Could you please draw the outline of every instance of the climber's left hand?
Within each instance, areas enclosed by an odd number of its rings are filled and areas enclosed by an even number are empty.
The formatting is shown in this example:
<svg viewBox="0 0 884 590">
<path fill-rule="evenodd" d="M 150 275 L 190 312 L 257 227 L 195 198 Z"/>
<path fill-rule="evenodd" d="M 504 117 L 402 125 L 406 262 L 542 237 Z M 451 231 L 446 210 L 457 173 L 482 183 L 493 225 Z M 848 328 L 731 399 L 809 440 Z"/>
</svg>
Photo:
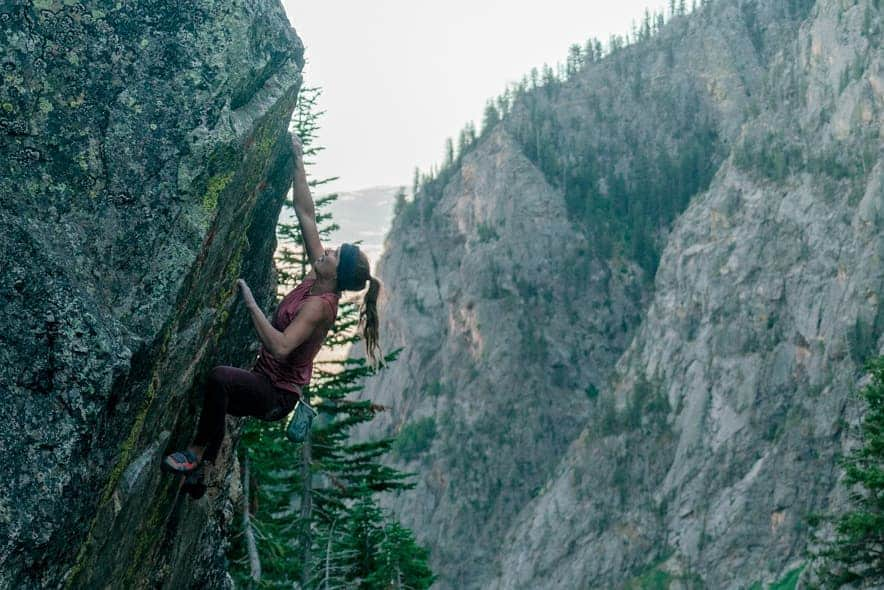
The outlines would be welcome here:
<svg viewBox="0 0 884 590">
<path fill-rule="evenodd" d="M 243 299 L 247 307 L 256 307 L 256 303 L 253 295 L 249 287 L 246 282 L 242 279 L 238 279 L 237 284 L 240 289 Z"/>
</svg>

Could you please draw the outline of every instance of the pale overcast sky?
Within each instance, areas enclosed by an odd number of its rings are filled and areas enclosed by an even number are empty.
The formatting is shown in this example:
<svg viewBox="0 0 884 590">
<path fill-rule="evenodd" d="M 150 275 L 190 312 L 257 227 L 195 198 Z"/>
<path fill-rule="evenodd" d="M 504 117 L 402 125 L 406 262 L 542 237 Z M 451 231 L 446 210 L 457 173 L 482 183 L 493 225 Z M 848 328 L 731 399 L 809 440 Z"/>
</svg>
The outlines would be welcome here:
<svg viewBox="0 0 884 590">
<path fill-rule="evenodd" d="M 305 82 L 324 88 L 321 105 L 325 112 L 319 142 L 326 147 L 312 172 L 315 176 L 342 176 L 332 189 L 352 190 L 380 185 L 410 185 L 415 165 L 425 171 L 442 160 L 445 138 L 454 138 L 469 120 L 479 125 L 486 100 L 500 94 L 509 82 L 516 82 L 533 67 L 564 62 L 569 45 L 596 36 L 605 44 L 612 33 L 624 34 L 631 29 L 632 21 L 640 22 L 645 8 L 661 10 L 665 3 L 636 0 L 601 1 L 549 0 L 450 0 L 441 3 L 412 0 L 282 0 L 289 18 L 306 47 Z"/>
</svg>

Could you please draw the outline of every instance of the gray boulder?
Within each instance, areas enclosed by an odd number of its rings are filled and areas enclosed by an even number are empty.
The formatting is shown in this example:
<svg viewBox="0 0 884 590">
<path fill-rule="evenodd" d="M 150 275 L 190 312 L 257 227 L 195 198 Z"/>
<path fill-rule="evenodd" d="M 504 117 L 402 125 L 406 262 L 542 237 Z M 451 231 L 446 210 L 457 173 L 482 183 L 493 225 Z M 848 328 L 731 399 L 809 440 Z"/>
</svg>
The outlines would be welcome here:
<svg viewBox="0 0 884 590">
<path fill-rule="evenodd" d="M 285 135 L 300 83 L 303 49 L 278 2 L 272 0 L 122 3 L 38 1 L 0 6 L 0 157 L 4 163 L 0 186 L 0 439 L 0 587 L 9 588 L 221 588 L 227 585 L 223 538 L 234 512 L 236 464 L 227 446 L 219 458 L 214 484 L 205 498 L 193 502 L 177 492 L 178 480 L 159 472 L 161 455 L 185 444 L 192 437 L 205 369 L 215 364 L 248 365 L 254 356 L 252 328 L 235 292 L 235 279 L 245 277 L 261 300 L 268 302 L 275 287 L 271 267 L 275 224 L 293 167 Z"/>
</svg>

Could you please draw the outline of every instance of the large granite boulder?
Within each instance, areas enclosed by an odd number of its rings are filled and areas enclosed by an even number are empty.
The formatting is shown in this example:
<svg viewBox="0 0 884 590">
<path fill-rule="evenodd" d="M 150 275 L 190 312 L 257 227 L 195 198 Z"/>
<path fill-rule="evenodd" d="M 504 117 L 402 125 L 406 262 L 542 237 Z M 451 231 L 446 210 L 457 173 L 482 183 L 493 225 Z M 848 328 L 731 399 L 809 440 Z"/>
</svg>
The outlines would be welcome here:
<svg viewBox="0 0 884 590">
<path fill-rule="evenodd" d="M 227 446 L 219 459 L 214 484 L 205 498 L 194 502 L 177 493 L 177 479 L 159 472 L 162 453 L 186 443 L 193 433 L 205 368 L 218 363 L 244 365 L 253 357 L 254 334 L 235 291 L 235 279 L 245 277 L 265 302 L 273 291 L 272 257 L 275 225 L 293 168 L 285 135 L 300 84 L 303 49 L 277 0 L 115 3 L 37 0 L 0 6 L 0 157 L 4 163 L 0 184 L 0 468 L 0 587 L 142 588 L 225 587 L 224 534 L 232 516 L 236 465 Z"/>
</svg>

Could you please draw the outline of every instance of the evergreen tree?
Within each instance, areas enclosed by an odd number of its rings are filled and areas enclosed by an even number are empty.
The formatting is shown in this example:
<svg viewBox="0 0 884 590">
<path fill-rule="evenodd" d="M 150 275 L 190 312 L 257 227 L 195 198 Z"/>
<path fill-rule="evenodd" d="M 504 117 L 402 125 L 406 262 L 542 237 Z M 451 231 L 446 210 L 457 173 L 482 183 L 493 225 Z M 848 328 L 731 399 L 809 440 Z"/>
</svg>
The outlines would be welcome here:
<svg viewBox="0 0 884 590">
<path fill-rule="evenodd" d="M 838 588 L 846 584 L 855 584 L 859 587 L 878 587 L 884 583 L 884 356 L 878 356 L 866 365 L 872 381 L 859 392 L 867 406 L 861 429 L 862 446 L 852 451 L 842 462 L 845 472 L 844 482 L 851 490 L 849 495 L 852 509 L 836 518 L 829 517 L 834 523 L 835 537 L 815 552 L 815 557 L 819 558 L 817 572 L 826 587 Z"/>
<path fill-rule="evenodd" d="M 591 38 L 586 41 L 583 52 L 584 52 L 584 59 L 586 63 L 594 63 L 597 59 L 595 53 L 595 49 L 594 40 Z"/>
<path fill-rule="evenodd" d="M 492 100 L 487 102 L 485 109 L 482 124 L 482 135 L 486 134 L 494 128 L 500 120 L 500 113 Z"/>
<path fill-rule="evenodd" d="M 461 158 L 466 152 L 470 146 L 472 146 L 476 139 L 475 126 L 470 122 L 460 131 L 458 142 L 458 158 Z"/>
<path fill-rule="evenodd" d="M 407 205 L 406 195 L 404 187 L 400 187 L 396 194 L 394 198 L 394 215 L 398 216 L 401 212 Z"/>
<path fill-rule="evenodd" d="M 435 578 L 426 565 L 427 551 L 415 543 L 411 532 L 395 522 L 389 520 L 373 501 L 369 489 L 365 491 L 354 503 L 346 521 L 334 523 L 322 536 L 310 586 L 319 590 L 342 588 L 368 590 L 409 589 L 426 589 L 432 584 Z"/>
<path fill-rule="evenodd" d="M 510 88 L 508 88 L 502 95 L 498 97 L 496 102 L 498 111 L 501 118 L 506 116 L 509 112 L 510 107 L 511 103 L 511 92 Z"/>
<path fill-rule="evenodd" d="M 447 138 L 445 145 L 445 158 L 443 166 L 448 167 L 452 165 L 454 161 L 455 157 L 454 146 L 453 142 L 451 138 Z"/>
<path fill-rule="evenodd" d="M 369 587 L 381 590 L 391 589 L 395 590 L 429 588 L 432 584 L 435 577 L 426 565 L 428 555 L 427 550 L 417 544 L 410 530 L 391 520 L 384 527 L 381 540 L 378 547 L 374 570 L 370 573 L 366 580 Z"/>
<path fill-rule="evenodd" d="M 413 178 L 412 189 L 412 195 L 415 199 L 420 189 L 421 179 L 421 173 L 419 168 L 415 167 Z"/>
<path fill-rule="evenodd" d="M 566 62 L 566 76 L 569 78 L 575 75 L 581 68 L 584 62 L 584 56 L 582 48 L 577 44 L 573 44 L 569 47 L 569 51 Z"/>
<path fill-rule="evenodd" d="M 383 465 L 379 459 L 389 451 L 395 438 L 351 444 L 348 437 L 353 426 L 371 420 L 382 408 L 366 400 L 355 401 L 347 397 L 361 389 L 361 380 L 373 371 L 362 359 L 316 364 L 311 385 L 303 391 L 319 414 L 307 442 L 295 446 L 284 436 L 285 423 L 251 420 L 246 423 L 239 448 L 245 473 L 249 473 L 252 493 L 244 497 L 243 534 L 232 543 L 230 573 L 243 587 L 292 588 L 296 583 L 305 589 L 314 587 L 319 561 L 336 531 L 352 529 L 363 515 L 365 502 L 373 502 L 373 495 L 384 491 L 410 489 L 409 475 Z M 279 281 L 289 289 L 307 273 L 307 258 L 297 225 L 282 223 L 280 237 L 290 243 L 279 251 Z M 319 89 L 305 88 L 300 96 L 294 119 L 295 132 L 301 137 L 306 159 L 322 150 L 314 144 L 318 116 L 316 102 L 320 93 Z M 357 340 L 358 309 L 354 303 L 342 301 L 336 321 L 326 340 L 326 346 L 341 347 Z M 323 588 L 350 588 L 352 579 L 336 560 L 334 569 L 328 568 Z M 324 239 L 336 228 L 325 209 L 334 197 L 316 199 L 317 224 Z M 426 569 L 426 553 L 415 552 L 423 558 L 420 564 Z M 386 362 L 394 361 L 395 352 L 384 357 Z M 333 179 L 312 182 L 315 187 Z M 376 537 L 379 546 L 385 537 L 381 534 Z M 359 574 L 364 577 L 374 572 L 370 569 Z M 380 549 L 368 548 L 376 554 Z"/>
</svg>

